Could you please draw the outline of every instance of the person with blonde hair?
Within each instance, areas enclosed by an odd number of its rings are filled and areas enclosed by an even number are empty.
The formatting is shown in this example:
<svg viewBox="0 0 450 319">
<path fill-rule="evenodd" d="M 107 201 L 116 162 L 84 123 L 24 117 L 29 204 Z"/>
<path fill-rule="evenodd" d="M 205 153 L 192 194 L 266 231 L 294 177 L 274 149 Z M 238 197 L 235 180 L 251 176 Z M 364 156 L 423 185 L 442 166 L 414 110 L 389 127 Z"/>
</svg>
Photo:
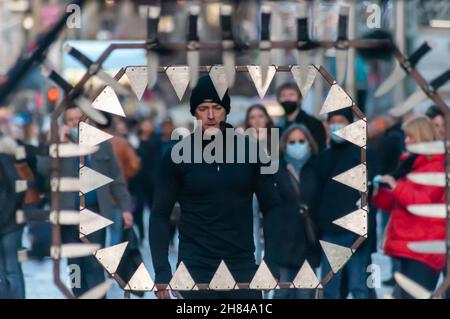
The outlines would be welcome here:
<svg viewBox="0 0 450 319">
<path fill-rule="evenodd" d="M 397 170 L 388 175 L 377 176 L 373 179 L 377 189 L 373 201 L 375 205 L 385 211 L 389 211 L 391 215 L 390 221 L 386 232 L 385 253 L 398 259 L 400 263 L 400 272 L 431 291 L 435 289 L 439 276 L 445 265 L 445 255 L 414 252 L 408 246 L 409 242 L 440 240 L 444 240 L 446 235 L 445 221 L 441 219 L 412 215 L 408 210 L 408 206 L 418 204 L 436 204 L 445 202 L 445 187 L 417 184 L 406 178 L 409 173 L 445 173 L 444 154 L 422 155 L 406 153 L 402 157 L 402 162 Z M 405 123 L 402 128 L 405 134 L 405 144 L 408 145 L 416 143 L 431 142 L 439 139 L 437 132 L 433 123 L 426 116 L 418 116 Z M 394 298 L 412 298 L 409 294 L 404 291 L 397 285 L 394 289 Z"/>
</svg>

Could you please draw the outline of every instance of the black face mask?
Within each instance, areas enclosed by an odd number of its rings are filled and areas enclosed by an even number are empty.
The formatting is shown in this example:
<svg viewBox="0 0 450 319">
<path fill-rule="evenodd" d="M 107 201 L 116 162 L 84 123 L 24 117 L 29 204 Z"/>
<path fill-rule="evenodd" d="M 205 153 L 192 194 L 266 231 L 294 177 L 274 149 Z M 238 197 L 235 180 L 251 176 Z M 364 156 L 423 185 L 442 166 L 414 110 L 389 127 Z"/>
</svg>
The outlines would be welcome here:
<svg viewBox="0 0 450 319">
<path fill-rule="evenodd" d="M 298 106 L 297 102 L 293 101 L 284 101 L 286 102 L 282 102 L 281 105 L 282 106 L 284 110 L 286 115 L 290 115 L 291 114 L 296 110 Z"/>
</svg>

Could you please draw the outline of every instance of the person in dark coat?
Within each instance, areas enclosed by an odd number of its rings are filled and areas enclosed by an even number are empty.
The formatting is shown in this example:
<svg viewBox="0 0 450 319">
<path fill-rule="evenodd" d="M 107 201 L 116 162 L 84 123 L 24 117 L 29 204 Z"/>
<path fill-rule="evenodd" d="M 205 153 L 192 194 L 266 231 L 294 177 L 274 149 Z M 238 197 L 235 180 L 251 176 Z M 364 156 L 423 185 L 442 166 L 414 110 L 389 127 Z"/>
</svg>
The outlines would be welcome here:
<svg viewBox="0 0 450 319">
<path fill-rule="evenodd" d="M 343 128 L 353 122 L 353 113 L 349 107 L 328 114 L 328 121 L 331 141 L 330 146 L 318 156 L 316 165 L 320 182 L 321 197 L 318 213 L 319 226 L 322 240 L 328 242 L 346 247 L 350 247 L 358 237 L 358 236 L 332 222 L 351 213 L 360 208 L 360 193 L 356 190 L 331 179 L 334 177 L 360 164 L 361 160 L 361 151 L 359 147 L 332 133 Z M 357 250 L 346 264 L 324 287 L 324 297 L 332 299 L 346 298 L 347 296 L 341 292 L 347 289 L 355 299 L 364 299 L 369 298 L 369 290 L 366 283 L 366 271 L 371 259 L 371 248 L 367 240 Z M 324 253 L 322 259 L 322 278 L 326 277 L 331 268 Z M 372 162 L 367 163 L 369 179 L 371 181 L 371 173 L 375 174 Z M 368 162 L 374 156 L 367 154 Z M 347 276 L 342 276 L 345 271 Z M 347 282 L 342 282 L 344 277 Z"/>
<path fill-rule="evenodd" d="M 213 141 L 221 137 L 224 130 L 232 127 L 225 122 L 230 109 L 230 99 L 227 93 L 220 99 L 209 76 L 200 78 L 190 97 L 190 112 L 201 122 L 193 132 L 164 154 L 151 213 L 149 234 L 151 251 L 155 273 L 155 283 L 166 284 L 171 280 L 172 274 L 168 258 L 168 249 L 170 238 L 169 226 L 171 213 L 175 202 L 179 202 L 181 210 L 181 218 L 179 228 L 179 246 L 178 263 L 183 262 L 196 283 L 209 283 L 222 260 L 226 263 L 236 282 L 250 282 L 256 271 L 253 237 L 253 218 L 252 205 L 253 193 L 257 195 L 262 211 L 266 215 L 277 213 L 280 201 L 272 174 L 261 174 L 262 165 L 260 161 L 254 163 L 247 161 L 236 163 L 238 153 L 244 152 L 245 158 L 249 159 L 250 139 L 245 137 L 244 149 L 236 148 L 237 143 L 230 144 L 231 140 L 226 136 L 222 146 L 215 147 L 215 152 L 223 151 L 224 155 L 234 150 L 234 160 L 230 160 L 206 162 L 204 153 Z M 176 292 L 185 298 L 262 298 L 261 292 L 256 290 L 239 289 L 230 291 L 190 291 Z M 168 290 L 156 291 L 157 298 L 170 298 Z M 187 159 L 179 161 L 177 148 L 185 146 L 182 150 Z M 272 253 L 273 246 L 266 246 L 266 257 Z M 193 161 L 198 155 L 201 162 Z"/>
<path fill-rule="evenodd" d="M 14 165 L 15 161 L 15 149 L 17 145 L 14 140 L 4 136 L 0 138 L 0 234 L 0 299 L 25 299 L 25 287 L 22 269 L 17 254 L 21 246 L 22 238 L 22 226 L 16 224 L 16 210 L 20 208 L 23 196 L 15 192 L 15 182 L 20 179 Z"/>
<path fill-rule="evenodd" d="M 302 95 L 297 85 L 289 82 L 280 86 L 277 90 L 277 100 L 281 105 L 285 111 L 285 115 L 283 119 L 284 123 L 280 129 L 284 129 L 293 123 L 303 124 L 308 128 L 317 144 L 320 152 L 326 148 L 326 134 L 324 126 L 321 121 L 305 112 L 302 108 Z"/>
<path fill-rule="evenodd" d="M 307 128 L 303 125 L 293 124 L 284 131 L 280 143 L 280 152 L 281 160 L 279 171 L 274 175 L 278 187 L 282 204 L 279 215 L 273 215 L 270 224 L 276 234 L 276 244 L 278 248 L 271 258 L 269 262 L 277 264 L 280 274 L 280 282 L 293 282 L 305 260 L 314 268 L 318 267 L 320 263 L 320 251 L 317 247 L 318 242 L 310 243 L 306 234 L 306 224 L 299 206 L 307 207 L 307 214 L 315 221 L 320 194 L 319 185 L 314 166 L 318 148 Z M 275 291 L 274 298 L 279 299 L 305 299 L 314 297 L 314 291 L 306 291 L 298 289 L 280 289 Z"/>
</svg>

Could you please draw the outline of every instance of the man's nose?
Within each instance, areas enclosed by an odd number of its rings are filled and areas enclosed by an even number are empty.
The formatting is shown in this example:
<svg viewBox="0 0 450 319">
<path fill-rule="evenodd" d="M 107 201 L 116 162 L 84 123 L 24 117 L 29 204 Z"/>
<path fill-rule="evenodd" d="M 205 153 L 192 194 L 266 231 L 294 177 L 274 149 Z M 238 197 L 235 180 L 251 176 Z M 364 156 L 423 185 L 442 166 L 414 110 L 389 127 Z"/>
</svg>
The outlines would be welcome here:
<svg viewBox="0 0 450 319">
<path fill-rule="evenodd" d="M 214 119 L 214 112 L 212 108 L 209 108 L 208 111 L 208 119 Z"/>
</svg>

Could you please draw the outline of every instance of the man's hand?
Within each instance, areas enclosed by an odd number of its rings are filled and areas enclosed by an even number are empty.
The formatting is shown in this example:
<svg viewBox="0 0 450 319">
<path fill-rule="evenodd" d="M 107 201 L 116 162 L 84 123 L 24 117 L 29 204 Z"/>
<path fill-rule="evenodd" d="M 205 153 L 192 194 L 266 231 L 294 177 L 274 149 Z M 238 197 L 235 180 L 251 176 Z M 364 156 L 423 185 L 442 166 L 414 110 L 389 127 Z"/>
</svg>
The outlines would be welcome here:
<svg viewBox="0 0 450 319">
<path fill-rule="evenodd" d="M 69 142 L 69 138 L 68 137 L 70 133 L 71 128 L 69 126 L 65 125 L 63 125 L 60 129 L 59 136 L 60 134 L 60 141 L 66 143 L 64 142 Z"/>
<path fill-rule="evenodd" d="M 122 213 L 123 225 L 124 229 L 128 229 L 132 228 L 133 224 L 133 216 L 131 212 L 127 211 L 126 211 Z"/>
<path fill-rule="evenodd" d="M 385 183 L 389 185 L 389 186 L 393 191 L 396 188 L 397 184 L 397 182 L 392 176 L 388 175 L 382 175 L 380 181 L 381 183 Z"/>
</svg>

